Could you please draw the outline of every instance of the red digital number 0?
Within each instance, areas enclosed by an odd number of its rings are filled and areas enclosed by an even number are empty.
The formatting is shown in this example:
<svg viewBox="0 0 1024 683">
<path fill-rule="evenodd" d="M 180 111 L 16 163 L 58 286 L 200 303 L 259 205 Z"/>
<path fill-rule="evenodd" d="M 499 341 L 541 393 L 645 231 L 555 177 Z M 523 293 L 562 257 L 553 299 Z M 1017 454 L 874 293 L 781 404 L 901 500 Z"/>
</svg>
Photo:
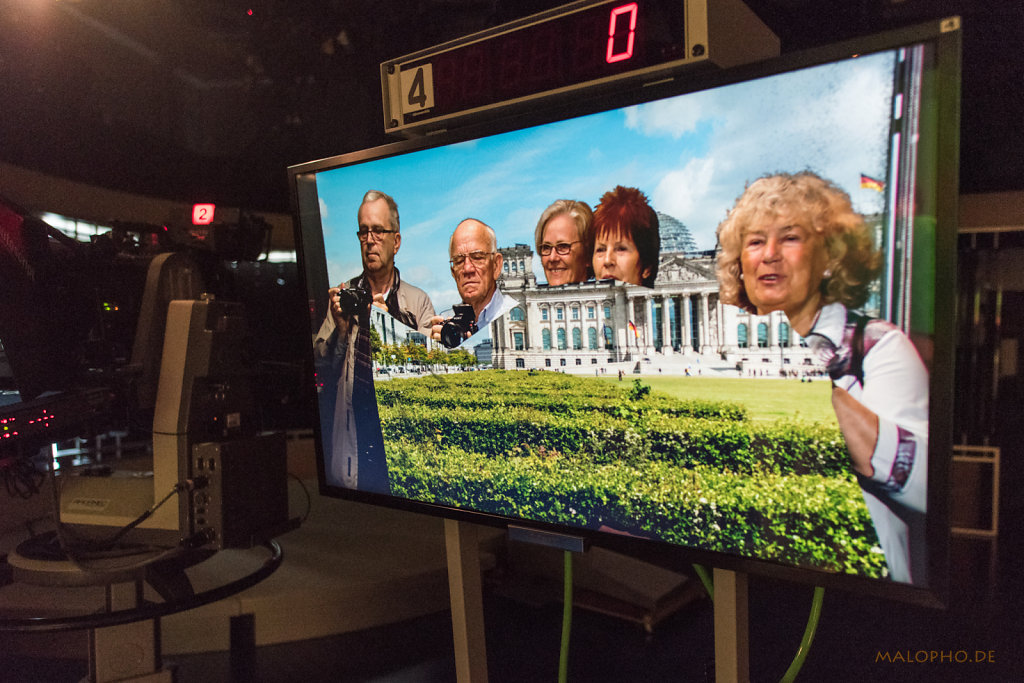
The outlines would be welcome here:
<svg viewBox="0 0 1024 683">
<path fill-rule="evenodd" d="M 638 3 L 634 2 L 614 8 L 611 12 L 609 24 L 606 57 L 606 62 L 610 64 L 630 59 L 633 55 L 638 9 Z M 616 30 L 621 16 L 629 14 L 629 28 L 627 42 L 624 50 L 617 52 L 615 46 Z"/>
</svg>

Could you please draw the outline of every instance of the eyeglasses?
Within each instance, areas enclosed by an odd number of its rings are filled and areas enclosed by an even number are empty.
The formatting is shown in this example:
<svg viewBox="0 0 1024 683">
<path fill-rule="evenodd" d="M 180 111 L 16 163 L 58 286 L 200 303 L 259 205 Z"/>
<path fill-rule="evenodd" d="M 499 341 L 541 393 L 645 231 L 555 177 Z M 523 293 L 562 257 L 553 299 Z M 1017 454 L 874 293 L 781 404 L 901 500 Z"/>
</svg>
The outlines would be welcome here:
<svg viewBox="0 0 1024 683">
<path fill-rule="evenodd" d="M 480 267 L 485 265 L 494 252 L 474 251 L 467 254 L 457 254 L 451 257 L 450 264 L 453 269 L 462 267 L 468 257 L 474 266 Z"/>
<path fill-rule="evenodd" d="M 356 233 L 361 242 L 366 242 L 371 235 L 372 235 L 375 240 L 381 240 L 387 234 L 397 233 L 399 231 L 394 229 L 372 228 L 374 229 L 359 229 Z"/>
<path fill-rule="evenodd" d="M 580 240 L 570 242 L 560 242 L 554 245 L 547 243 L 540 244 L 539 251 L 540 255 L 543 257 L 549 256 L 553 249 L 558 255 L 564 256 L 569 254 L 573 245 L 580 242 Z"/>
</svg>

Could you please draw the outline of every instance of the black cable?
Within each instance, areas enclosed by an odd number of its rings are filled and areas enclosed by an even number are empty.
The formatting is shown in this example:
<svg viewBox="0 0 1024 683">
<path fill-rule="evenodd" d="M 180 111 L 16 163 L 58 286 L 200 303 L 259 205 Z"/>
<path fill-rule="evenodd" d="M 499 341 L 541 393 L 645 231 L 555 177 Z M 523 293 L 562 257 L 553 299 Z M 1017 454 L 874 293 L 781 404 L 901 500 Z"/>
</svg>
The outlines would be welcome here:
<svg viewBox="0 0 1024 683">
<path fill-rule="evenodd" d="M 296 481 L 299 485 L 304 494 L 306 501 L 306 510 L 300 518 L 300 523 L 305 523 L 310 515 L 312 507 L 312 499 L 309 491 L 302 480 L 299 477 L 292 473 L 288 473 L 288 476 Z"/>
<path fill-rule="evenodd" d="M 68 538 L 66 526 L 60 520 L 60 497 L 56 475 L 56 463 L 51 459 L 49 473 L 53 498 L 55 530 L 59 546 L 67 560 L 81 571 L 88 573 L 104 573 L 120 571 L 132 571 L 181 552 L 179 546 L 164 550 L 157 556 L 126 565 L 116 566 L 90 567 L 87 563 L 90 558 L 81 555 L 82 548 L 74 547 Z M 116 532 L 110 538 L 97 541 L 85 539 L 76 539 L 77 544 L 86 544 L 85 553 L 108 550 L 125 534 L 150 516 L 161 506 L 174 495 L 188 487 L 184 484 L 178 482 L 167 495 L 137 518 Z M 151 546 L 139 546 L 136 553 L 131 553 L 131 549 L 122 549 L 132 554 L 140 554 L 157 550 Z"/>
<path fill-rule="evenodd" d="M 4 481 L 5 488 L 9 496 L 28 499 L 34 495 L 39 494 L 41 490 L 41 486 L 45 479 L 45 473 L 36 469 L 31 459 L 15 457 L 0 459 L 0 472 Z"/>
<path fill-rule="evenodd" d="M 173 496 L 179 494 L 183 491 L 188 489 L 190 484 L 178 482 L 171 489 L 161 500 L 157 502 L 133 521 L 123 527 L 108 539 L 99 543 L 99 545 L 106 546 L 112 546 L 131 530 L 147 519 Z"/>
</svg>

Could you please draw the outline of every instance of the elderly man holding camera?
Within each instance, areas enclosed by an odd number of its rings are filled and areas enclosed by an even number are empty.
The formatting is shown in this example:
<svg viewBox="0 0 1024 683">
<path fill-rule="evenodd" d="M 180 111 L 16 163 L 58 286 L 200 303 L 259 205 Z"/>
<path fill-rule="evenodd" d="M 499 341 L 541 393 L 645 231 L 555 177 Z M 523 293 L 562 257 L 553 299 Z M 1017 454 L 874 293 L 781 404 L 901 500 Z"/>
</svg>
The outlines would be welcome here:
<svg viewBox="0 0 1024 683">
<path fill-rule="evenodd" d="M 331 313 L 317 337 L 318 342 L 329 338 L 333 331 L 333 326 L 350 322 L 349 316 L 344 315 L 348 310 L 348 302 L 355 303 L 369 295 L 372 305 L 387 311 L 395 319 L 409 327 L 429 333 L 434 310 L 429 296 L 422 290 L 401 280 L 394 260 L 401 246 L 399 213 L 394 199 L 385 193 L 372 190 L 365 194 L 358 211 L 358 230 L 363 272 L 342 285 L 329 290 Z M 347 289 L 357 291 L 343 301 L 340 292 Z"/>
<path fill-rule="evenodd" d="M 493 229 L 478 219 L 468 218 L 459 223 L 452 235 L 449 248 L 451 272 L 463 304 L 453 307 L 454 316 L 447 320 L 434 315 L 431 336 L 450 347 L 456 346 L 506 313 L 515 305 L 514 299 L 506 298 L 496 286 L 503 267 L 503 256 L 497 249 L 497 239 Z"/>
<path fill-rule="evenodd" d="M 330 425 L 330 434 L 323 434 L 323 443 L 332 445 L 327 458 L 331 477 L 336 485 L 386 493 L 389 489 L 386 464 L 373 385 L 373 371 L 369 332 L 371 306 L 380 308 L 405 325 L 429 335 L 435 311 L 429 298 L 423 290 L 402 281 L 394 261 L 401 244 L 398 209 L 394 199 L 385 193 L 371 190 L 364 195 L 357 214 L 363 273 L 329 291 L 329 312 L 314 340 L 314 346 L 318 359 L 318 381 L 323 388 L 320 397 L 321 425 Z"/>
</svg>

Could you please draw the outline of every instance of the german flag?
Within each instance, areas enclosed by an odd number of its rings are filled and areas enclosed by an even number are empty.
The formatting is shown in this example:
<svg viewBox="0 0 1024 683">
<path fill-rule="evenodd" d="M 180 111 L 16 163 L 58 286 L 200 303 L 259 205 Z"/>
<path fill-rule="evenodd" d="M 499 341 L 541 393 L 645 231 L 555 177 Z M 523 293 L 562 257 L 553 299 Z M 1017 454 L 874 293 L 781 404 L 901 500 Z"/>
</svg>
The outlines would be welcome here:
<svg viewBox="0 0 1024 683">
<path fill-rule="evenodd" d="M 868 175 L 862 174 L 860 176 L 860 187 L 863 189 L 871 189 L 880 192 L 884 192 L 885 187 L 885 183 Z"/>
</svg>

